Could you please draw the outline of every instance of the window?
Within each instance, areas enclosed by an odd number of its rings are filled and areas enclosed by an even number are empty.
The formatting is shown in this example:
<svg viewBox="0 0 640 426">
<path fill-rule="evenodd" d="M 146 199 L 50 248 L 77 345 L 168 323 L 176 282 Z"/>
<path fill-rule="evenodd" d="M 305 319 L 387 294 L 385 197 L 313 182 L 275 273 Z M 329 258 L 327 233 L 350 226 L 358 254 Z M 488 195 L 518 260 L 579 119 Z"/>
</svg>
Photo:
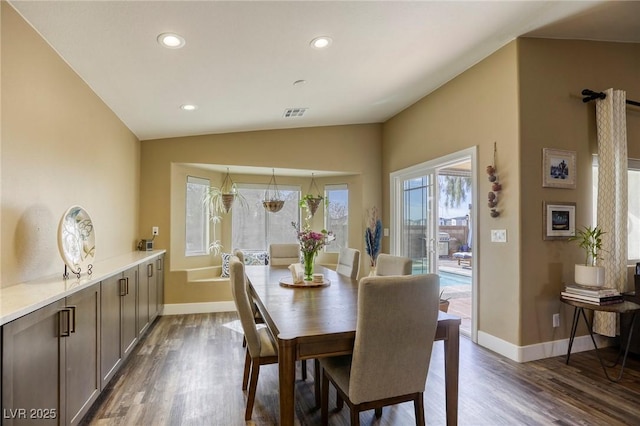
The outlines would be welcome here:
<svg viewBox="0 0 640 426">
<path fill-rule="evenodd" d="M 348 247 L 348 189 L 345 183 L 340 185 L 325 185 L 325 196 L 328 202 L 328 207 L 325 211 L 325 229 L 334 233 L 336 239 L 325 247 L 325 252 L 339 252 L 341 248 Z"/>
<path fill-rule="evenodd" d="M 627 200 L 628 206 L 628 259 L 630 264 L 640 261 L 640 201 L 637 196 L 640 192 L 640 160 L 628 159 L 628 196 Z M 597 156 L 594 156 L 593 169 L 593 211 L 594 223 L 597 223 L 597 199 L 598 177 L 598 171 Z"/>
<path fill-rule="evenodd" d="M 208 206 L 203 201 L 210 185 L 210 180 L 196 177 L 188 176 L 186 187 L 186 204 L 185 220 L 186 224 L 185 247 L 185 256 L 199 256 L 208 254 L 209 234 L 209 229 Z"/>
<path fill-rule="evenodd" d="M 245 184 L 237 184 L 238 192 L 246 201 L 247 206 L 240 206 L 240 202 L 236 201 L 232 210 L 232 245 L 233 249 L 254 250 L 267 250 L 270 243 L 297 243 L 297 238 L 295 230 L 292 226 L 292 222 L 300 223 L 299 203 L 300 197 L 300 187 L 277 186 L 281 196 L 285 201 L 284 207 L 278 213 L 271 213 L 266 211 L 262 205 L 267 185 Z"/>
</svg>

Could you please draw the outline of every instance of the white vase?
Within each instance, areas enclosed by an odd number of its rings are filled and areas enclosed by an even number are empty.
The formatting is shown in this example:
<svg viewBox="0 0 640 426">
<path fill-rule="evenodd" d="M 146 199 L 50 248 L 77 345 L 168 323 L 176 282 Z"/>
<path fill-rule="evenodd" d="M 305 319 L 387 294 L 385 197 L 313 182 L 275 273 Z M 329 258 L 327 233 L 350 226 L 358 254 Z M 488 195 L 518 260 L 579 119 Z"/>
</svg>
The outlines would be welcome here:
<svg viewBox="0 0 640 426">
<path fill-rule="evenodd" d="M 604 286 L 605 282 L 605 271 L 604 267 L 594 266 L 589 266 L 581 264 L 575 264 L 574 279 L 577 284 L 588 286 Z"/>
</svg>

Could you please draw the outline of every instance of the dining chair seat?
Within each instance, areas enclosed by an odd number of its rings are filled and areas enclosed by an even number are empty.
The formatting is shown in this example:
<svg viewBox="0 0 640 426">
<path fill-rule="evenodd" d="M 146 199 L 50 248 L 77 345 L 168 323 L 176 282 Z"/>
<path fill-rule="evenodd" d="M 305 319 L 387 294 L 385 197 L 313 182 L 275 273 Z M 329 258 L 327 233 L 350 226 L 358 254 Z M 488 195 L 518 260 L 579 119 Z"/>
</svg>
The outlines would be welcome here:
<svg viewBox="0 0 640 426">
<path fill-rule="evenodd" d="M 298 243 L 292 244 L 274 244 L 269 244 L 269 261 L 271 265 L 276 266 L 288 266 L 294 263 L 300 263 L 300 247 Z"/>
<path fill-rule="evenodd" d="M 322 384 L 321 413 L 322 425 L 328 424 L 328 408 L 329 382 L 334 384 L 338 397 L 338 409 L 342 408 L 342 402 L 347 402 L 351 411 L 351 425 L 359 425 L 359 412 L 374 409 L 376 417 L 381 417 L 383 406 L 413 401 L 417 426 L 425 424 L 423 398 L 438 318 L 439 278 L 435 273 L 404 276 L 378 276 L 362 278 L 358 287 L 358 307 L 354 347 L 352 355 L 324 358 L 320 360 L 323 373 Z"/>
<path fill-rule="evenodd" d="M 338 256 L 338 261 L 336 269 L 336 272 L 345 276 L 347 276 L 353 279 L 357 279 L 359 269 L 360 251 L 352 248 L 345 247 L 340 249 Z"/>
<path fill-rule="evenodd" d="M 232 294 L 244 333 L 246 341 L 246 350 L 242 389 L 246 391 L 248 386 L 247 404 L 245 414 L 245 420 L 251 419 L 256 392 L 259 373 L 261 365 L 278 363 L 278 349 L 274 339 L 267 327 L 257 327 L 252 306 L 253 302 L 250 300 L 244 266 L 237 256 L 231 256 L 230 261 L 230 279 Z"/>
<path fill-rule="evenodd" d="M 382 253 L 378 255 L 376 263 L 376 276 L 382 276 L 412 275 L 412 261 L 410 258 Z"/>
</svg>

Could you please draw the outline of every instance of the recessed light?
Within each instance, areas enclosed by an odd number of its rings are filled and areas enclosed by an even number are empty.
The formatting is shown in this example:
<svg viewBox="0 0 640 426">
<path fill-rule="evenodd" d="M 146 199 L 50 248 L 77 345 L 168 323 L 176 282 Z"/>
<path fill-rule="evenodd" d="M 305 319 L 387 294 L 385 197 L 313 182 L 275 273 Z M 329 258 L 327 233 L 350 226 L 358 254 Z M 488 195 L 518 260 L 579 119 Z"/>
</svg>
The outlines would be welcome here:
<svg viewBox="0 0 640 426">
<path fill-rule="evenodd" d="M 316 49 L 322 49 L 326 48 L 332 43 L 332 39 L 329 37 L 325 36 L 321 36 L 313 39 L 310 43 L 311 47 L 312 47 Z"/>
<path fill-rule="evenodd" d="M 177 34 L 173 33 L 161 33 L 157 38 L 158 43 L 164 47 L 172 49 L 176 49 L 180 48 L 184 46 L 186 42 L 185 42 L 184 38 Z"/>
<path fill-rule="evenodd" d="M 198 109 L 197 105 L 191 104 L 184 104 L 180 106 L 180 110 L 181 109 L 185 111 L 193 111 Z"/>
</svg>

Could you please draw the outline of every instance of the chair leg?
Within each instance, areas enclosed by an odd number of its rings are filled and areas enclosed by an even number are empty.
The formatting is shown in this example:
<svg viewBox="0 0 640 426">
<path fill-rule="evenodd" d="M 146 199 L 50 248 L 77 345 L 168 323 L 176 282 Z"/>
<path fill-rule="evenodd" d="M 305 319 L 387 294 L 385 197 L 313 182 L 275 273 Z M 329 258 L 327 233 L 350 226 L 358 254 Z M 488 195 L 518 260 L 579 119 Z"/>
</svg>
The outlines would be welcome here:
<svg viewBox="0 0 640 426">
<path fill-rule="evenodd" d="M 329 382 L 328 378 L 326 374 L 322 374 L 321 398 L 321 425 L 326 426 L 328 423 L 328 410 L 329 388 Z"/>
<path fill-rule="evenodd" d="M 379 419 L 380 418 L 381 418 L 383 410 L 383 407 L 379 407 L 375 408 L 375 417 Z"/>
<path fill-rule="evenodd" d="M 250 371 L 251 369 L 251 358 L 248 349 L 246 351 L 245 363 L 243 377 L 242 390 L 246 390 L 248 384 Z"/>
<path fill-rule="evenodd" d="M 251 419 L 252 412 L 256 393 L 258 377 L 260 368 L 259 360 L 254 360 L 252 363 L 250 384 L 247 398 L 247 405 L 245 415 L 245 420 L 247 421 Z"/>
<path fill-rule="evenodd" d="M 301 366 L 302 380 L 305 381 L 306 381 L 307 377 L 307 365 L 306 360 L 302 360 L 301 362 Z"/>
<path fill-rule="evenodd" d="M 359 412 L 354 405 L 350 409 L 351 426 L 359 426 L 360 424 L 360 417 Z"/>
<path fill-rule="evenodd" d="M 242 347 L 246 347 L 246 336 L 243 336 L 243 338 Z"/>
<path fill-rule="evenodd" d="M 321 403 L 320 399 L 321 391 L 321 379 L 322 373 L 320 363 L 318 359 L 314 359 L 314 388 L 316 404 L 316 407 L 319 407 Z"/>
<path fill-rule="evenodd" d="M 338 392 L 336 392 L 336 404 L 337 408 L 339 411 L 343 409 L 344 405 L 344 401 Z"/>
<path fill-rule="evenodd" d="M 417 426 L 425 426 L 424 407 L 423 393 L 418 393 L 414 399 L 414 404 L 416 423 Z"/>
</svg>

